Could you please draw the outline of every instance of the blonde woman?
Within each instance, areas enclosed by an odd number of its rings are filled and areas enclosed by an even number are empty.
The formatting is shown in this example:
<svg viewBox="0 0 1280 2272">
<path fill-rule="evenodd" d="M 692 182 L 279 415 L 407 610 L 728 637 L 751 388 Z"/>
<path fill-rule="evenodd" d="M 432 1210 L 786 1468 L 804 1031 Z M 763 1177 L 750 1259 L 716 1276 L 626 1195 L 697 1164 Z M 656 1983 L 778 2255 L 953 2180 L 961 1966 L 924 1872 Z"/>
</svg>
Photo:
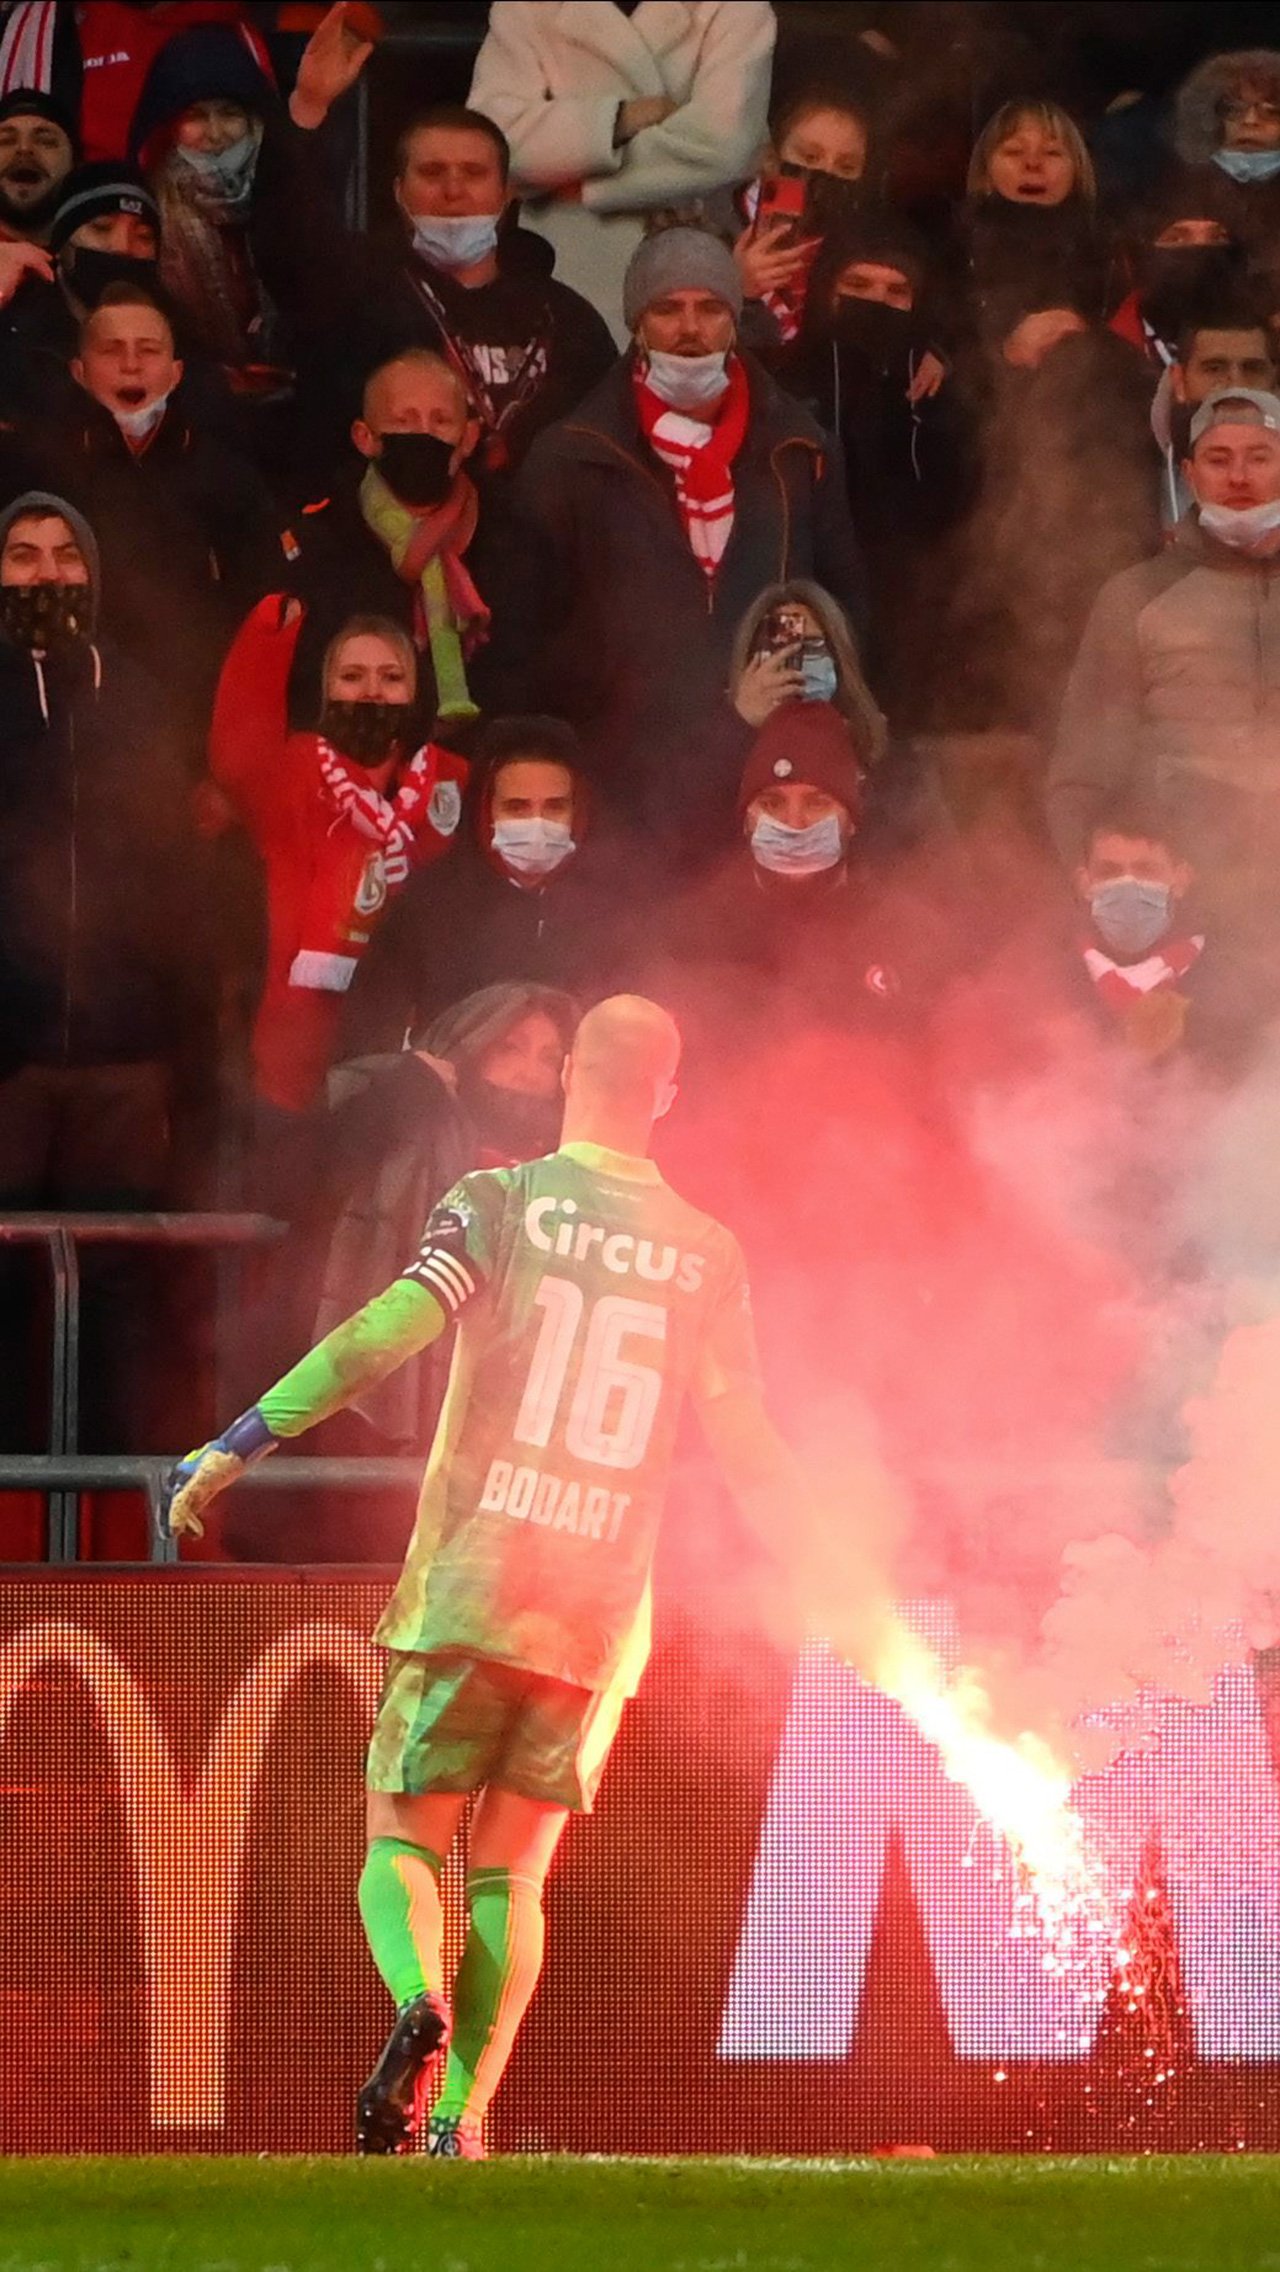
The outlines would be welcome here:
<svg viewBox="0 0 1280 2272">
<path fill-rule="evenodd" d="M 961 234 L 970 295 L 969 322 L 983 338 L 1003 337 L 1030 311 L 1069 306 L 1086 317 L 1102 314 L 1104 263 L 1097 221 L 1097 184 L 1093 166 L 1077 124 L 1059 104 L 1039 101 L 1013 101 L 1002 106 L 985 125 L 974 146 L 969 167 Z"/>
</svg>

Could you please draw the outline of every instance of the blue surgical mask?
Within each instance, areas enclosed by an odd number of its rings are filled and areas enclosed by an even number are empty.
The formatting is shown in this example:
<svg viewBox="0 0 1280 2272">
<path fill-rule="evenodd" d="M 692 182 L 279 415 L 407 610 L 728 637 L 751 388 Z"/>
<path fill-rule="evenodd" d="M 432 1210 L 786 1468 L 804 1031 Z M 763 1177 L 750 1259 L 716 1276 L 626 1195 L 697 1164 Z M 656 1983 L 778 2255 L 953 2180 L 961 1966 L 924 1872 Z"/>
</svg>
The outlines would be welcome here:
<svg viewBox="0 0 1280 2272">
<path fill-rule="evenodd" d="M 220 151 L 206 152 L 178 144 L 174 147 L 177 158 L 199 175 L 209 188 L 230 202 L 239 202 L 250 195 L 260 146 L 260 136 L 251 130 Z"/>
<path fill-rule="evenodd" d="M 654 393 L 675 410 L 694 415 L 710 408 L 720 400 L 728 384 L 726 351 L 699 356 L 689 357 L 647 349 L 647 380 Z"/>
<path fill-rule="evenodd" d="M 753 824 L 750 842 L 753 857 L 760 866 L 773 873 L 794 877 L 803 877 L 827 871 L 837 865 L 842 855 L 840 814 L 833 812 L 806 827 L 794 828 L 763 815 Z"/>
<path fill-rule="evenodd" d="M 1118 955 L 1137 957 L 1152 949 L 1168 930 L 1174 905 L 1170 886 L 1127 876 L 1109 880 L 1091 894 L 1089 903 L 1094 925 L 1104 943 Z"/>
<path fill-rule="evenodd" d="M 420 257 L 432 265 L 450 271 L 478 265 L 496 251 L 501 212 L 489 214 L 446 216 L 417 215 L 411 217 L 414 246 Z"/>
<path fill-rule="evenodd" d="M 1234 180 L 1242 184 L 1268 181 L 1280 173 L 1280 149 L 1266 150 L 1238 150 L 1220 149 L 1213 154 L 1214 162 Z"/>
<path fill-rule="evenodd" d="M 838 686 L 838 677 L 835 664 L 830 654 L 823 652 L 802 654 L 800 665 L 802 684 L 801 699 L 807 702 L 830 703 L 835 697 Z"/>
<path fill-rule="evenodd" d="M 515 818 L 495 821 L 492 833 L 493 848 L 510 868 L 523 875 L 540 876 L 552 872 L 577 848 L 569 827 L 565 822 L 540 818 Z"/>
</svg>

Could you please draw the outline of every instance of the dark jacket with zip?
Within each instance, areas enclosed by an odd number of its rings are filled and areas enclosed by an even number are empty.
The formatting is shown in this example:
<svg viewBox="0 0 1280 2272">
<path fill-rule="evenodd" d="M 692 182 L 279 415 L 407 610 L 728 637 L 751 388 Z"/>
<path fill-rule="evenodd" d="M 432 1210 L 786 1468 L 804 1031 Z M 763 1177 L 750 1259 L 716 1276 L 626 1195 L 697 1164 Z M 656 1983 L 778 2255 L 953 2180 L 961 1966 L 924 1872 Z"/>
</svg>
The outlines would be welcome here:
<svg viewBox="0 0 1280 2272">
<path fill-rule="evenodd" d="M 862 630 L 865 584 L 838 447 L 748 354 L 743 356 L 751 396 L 747 433 L 733 468 L 736 517 L 716 575 L 708 578 L 692 552 L 677 503 L 674 479 L 643 436 L 634 400 L 631 357 L 624 358 L 571 416 L 539 435 L 514 486 L 517 522 L 493 602 L 495 706 L 541 709 L 572 720 L 584 737 L 596 777 L 613 802 L 634 817 L 660 813 L 668 792 L 683 799 L 686 783 L 668 785 L 681 735 L 698 733 L 723 693 L 734 632 L 745 610 L 768 583 L 792 577 L 811 577 L 831 592 Z"/>
<path fill-rule="evenodd" d="M 0 1079 L 32 1063 L 73 1068 L 167 1058 L 190 1032 L 199 909 L 185 839 L 180 773 L 162 741 L 158 690 L 113 650 L 80 641 L 39 658 L 0 635 Z"/>
</svg>

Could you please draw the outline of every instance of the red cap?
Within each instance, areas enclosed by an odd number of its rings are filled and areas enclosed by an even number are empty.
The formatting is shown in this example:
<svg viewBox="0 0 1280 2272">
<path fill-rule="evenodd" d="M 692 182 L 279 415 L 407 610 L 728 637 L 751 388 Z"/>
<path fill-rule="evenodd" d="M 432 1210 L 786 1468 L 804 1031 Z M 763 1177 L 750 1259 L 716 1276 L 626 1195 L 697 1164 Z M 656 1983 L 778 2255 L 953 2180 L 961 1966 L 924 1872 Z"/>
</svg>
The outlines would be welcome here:
<svg viewBox="0 0 1280 2272">
<path fill-rule="evenodd" d="M 756 735 L 740 784 L 737 809 L 741 815 L 756 796 L 769 787 L 794 783 L 820 790 L 834 798 L 855 818 L 860 808 L 865 777 L 849 722 L 828 702 L 792 700 L 773 710 Z"/>
</svg>

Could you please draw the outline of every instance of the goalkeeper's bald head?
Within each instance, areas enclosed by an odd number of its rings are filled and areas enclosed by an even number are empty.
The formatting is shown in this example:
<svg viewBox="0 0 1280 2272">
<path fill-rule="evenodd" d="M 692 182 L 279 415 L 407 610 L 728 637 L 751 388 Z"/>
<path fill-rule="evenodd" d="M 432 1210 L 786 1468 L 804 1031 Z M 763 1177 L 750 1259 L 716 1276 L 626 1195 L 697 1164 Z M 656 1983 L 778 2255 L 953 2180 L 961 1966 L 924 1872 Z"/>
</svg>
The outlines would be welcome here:
<svg viewBox="0 0 1280 2272">
<path fill-rule="evenodd" d="M 578 1027 L 566 1065 L 565 1086 L 569 1118 L 598 1111 L 654 1120 L 666 1113 L 673 1101 L 681 1050 L 680 1032 L 669 1012 L 644 997 L 624 994 L 607 998 L 587 1012 Z"/>
</svg>

